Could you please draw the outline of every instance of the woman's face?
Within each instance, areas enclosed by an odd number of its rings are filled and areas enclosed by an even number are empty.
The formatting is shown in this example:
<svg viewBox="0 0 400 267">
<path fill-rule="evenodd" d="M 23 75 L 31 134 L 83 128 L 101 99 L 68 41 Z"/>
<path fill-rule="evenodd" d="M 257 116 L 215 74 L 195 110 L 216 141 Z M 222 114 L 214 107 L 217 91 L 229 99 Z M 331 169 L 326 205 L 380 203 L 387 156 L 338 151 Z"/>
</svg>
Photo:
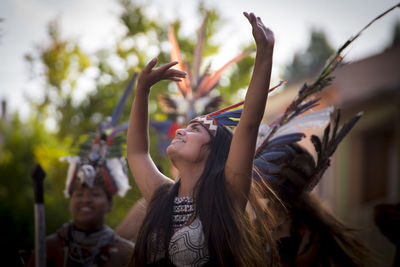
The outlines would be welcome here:
<svg viewBox="0 0 400 267">
<path fill-rule="evenodd" d="M 69 204 L 69 208 L 75 225 L 79 228 L 83 230 L 94 230 L 100 228 L 104 225 L 105 216 L 110 210 L 111 212 L 112 205 L 111 201 L 107 197 L 106 193 L 102 187 L 97 186 L 89 187 L 84 184 L 80 184 L 72 191 L 71 198 Z"/>
<path fill-rule="evenodd" d="M 184 129 L 178 129 L 174 138 L 171 143 L 167 148 L 167 152 L 170 158 L 173 162 L 176 160 L 185 160 L 194 163 L 200 162 L 204 161 L 205 162 L 208 156 L 210 148 L 209 145 L 211 138 L 209 132 L 199 123 L 195 122 L 190 124 Z"/>
</svg>

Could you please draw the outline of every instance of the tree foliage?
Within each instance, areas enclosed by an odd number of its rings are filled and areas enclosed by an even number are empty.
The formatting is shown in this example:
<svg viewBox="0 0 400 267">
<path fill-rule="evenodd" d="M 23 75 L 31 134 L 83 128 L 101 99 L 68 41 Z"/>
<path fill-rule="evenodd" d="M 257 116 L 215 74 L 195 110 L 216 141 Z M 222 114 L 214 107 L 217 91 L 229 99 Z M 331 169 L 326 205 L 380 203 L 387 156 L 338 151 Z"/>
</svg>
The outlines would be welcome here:
<svg viewBox="0 0 400 267">
<path fill-rule="evenodd" d="M 166 47 L 168 26 L 160 20 L 151 19 L 143 12 L 146 6 L 127 0 L 120 0 L 123 11 L 120 17 L 121 26 L 125 28 L 125 34 L 117 40 L 113 48 L 103 49 L 90 54 L 84 51 L 76 40 L 65 38 L 60 29 L 57 18 L 48 24 L 48 40 L 26 55 L 26 59 L 32 70 L 31 76 L 37 81 L 41 81 L 42 98 L 30 101 L 32 111 L 29 120 L 23 123 L 16 114 L 9 120 L 0 121 L 0 199 L 2 235 L 1 248 L 10 258 L 2 260 L 12 266 L 18 266 L 19 260 L 16 251 L 23 248 L 28 253 L 33 246 L 33 191 L 30 174 L 36 162 L 40 162 L 47 174 L 45 181 L 45 197 L 47 233 L 52 233 L 65 222 L 71 219 L 68 210 L 68 200 L 62 196 L 68 167 L 66 163 L 59 162 L 59 157 L 76 153 L 77 145 L 88 132 L 94 132 L 99 123 L 112 114 L 113 110 L 134 72 L 140 71 L 151 58 L 157 56 L 161 64 L 169 62 L 169 51 Z M 253 59 L 249 57 L 234 66 L 224 76 L 224 82 L 214 91 L 223 95 L 228 104 L 235 100 L 236 90 L 245 88 L 249 82 Z M 117 196 L 114 200 L 114 208 L 107 218 L 107 224 L 114 228 L 122 220 L 131 206 L 141 195 L 130 176 L 132 188 L 124 199 Z M 197 11 L 200 19 L 208 12 L 209 17 L 203 55 L 206 58 L 218 52 L 219 45 L 208 42 L 222 24 L 219 14 L 214 10 L 209 10 L 201 3 Z M 154 117 L 163 113 L 157 105 L 156 93 L 166 93 L 176 90 L 175 84 L 163 81 L 151 89 L 156 92 L 150 95 L 150 115 Z M 196 40 L 196 31 L 186 38 L 177 34 L 184 60 L 191 61 Z M 158 154 L 155 135 L 151 134 L 151 153 L 155 161 L 168 173 L 169 162 Z M 122 113 L 120 124 L 129 119 L 130 100 Z M 49 131 L 45 126 L 47 120 L 55 121 L 57 127 L 55 131 Z M 94 86 L 82 97 L 81 90 L 88 83 Z M 172 21 L 176 31 L 180 31 L 182 20 Z"/>
<path fill-rule="evenodd" d="M 25 252 L 29 252 L 33 245 L 33 192 L 31 176 L 31 172 L 37 162 L 41 163 L 47 173 L 45 181 L 45 192 L 54 192 L 45 195 L 47 221 L 46 222 L 48 230 L 54 229 L 68 219 L 64 209 L 59 207 L 67 207 L 67 201 L 59 197 L 57 193 L 62 191 L 65 179 L 63 174 L 66 170 L 65 166 L 61 166 L 58 162 L 59 157 L 65 155 L 67 150 L 66 146 L 58 141 L 54 135 L 47 133 L 44 129 L 44 125 L 34 118 L 24 123 L 20 119 L 16 113 L 9 121 L 7 120 L 0 121 L 0 174 L 0 211 L 1 217 L 0 221 L 2 234 L 1 249 L 6 257 L 2 259 L 2 263 L 6 266 L 16 266 L 19 261 L 18 250 L 25 250 Z"/>
<path fill-rule="evenodd" d="M 286 66 L 284 76 L 288 83 L 294 83 L 306 78 L 313 78 L 322 68 L 326 62 L 329 57 L 334 53 L 334 49 L 329 45 L 328 41 L 324 32 L 319 30 L 313 29 L 311 35 L 309 43 L 307 48 L 303 51 L 299 51 L 295 53 L 291 62 Z"/>
</svg>

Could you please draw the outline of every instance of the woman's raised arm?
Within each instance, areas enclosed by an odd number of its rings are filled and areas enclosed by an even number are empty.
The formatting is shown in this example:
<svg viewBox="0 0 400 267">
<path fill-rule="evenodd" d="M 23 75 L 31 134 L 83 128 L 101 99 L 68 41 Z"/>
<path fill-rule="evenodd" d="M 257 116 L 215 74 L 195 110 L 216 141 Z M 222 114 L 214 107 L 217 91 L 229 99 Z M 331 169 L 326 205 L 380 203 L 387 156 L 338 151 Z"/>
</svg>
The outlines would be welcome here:
<svg viewBox="0 0 400 267">
<path fill-rule="evenodd" d="M 257 49 L 253 73 L 245 99 L 243 110 L 240 121 L 235 131 L 232 141 L 228 158 L 225 169 L 225 175 L 227 183 L 234 195 L 232 196 L 243 209 L 246 205 L 247 197 L 250 191 L 253 160 L 255 151 L 255 147 L 259 125 L 263 116 L 267 99 L 271 73 L 274 41 L 274 37 L 273 32 L 264 25 L 260 18 L 251 13 L 244 12 L 245 16 L 251 24 L 253 36 L 257 45 Z"/>
<path fill-rule="evenodd" d="M 180 81 L 181 78 L 185 77 L 186 73 L 182 71 L 170 68 L 178 63 L 176 62 L 168 63 L 158 68 L 154 68 L 157 62 L 157 58 L 153 58 L 146 66 L 139 75 L 135 96 L 131 111 L 129 125 L 127 135 L 127 157 L 130 168 L 136 183 L 145 199 L 150 202 L 153 192 L 163 183 L 173 181 L 162 174 L 156 167 L 149 153 L 148 114 L 148 99 L 151 86 L 162 80 Z"/>
</svg>

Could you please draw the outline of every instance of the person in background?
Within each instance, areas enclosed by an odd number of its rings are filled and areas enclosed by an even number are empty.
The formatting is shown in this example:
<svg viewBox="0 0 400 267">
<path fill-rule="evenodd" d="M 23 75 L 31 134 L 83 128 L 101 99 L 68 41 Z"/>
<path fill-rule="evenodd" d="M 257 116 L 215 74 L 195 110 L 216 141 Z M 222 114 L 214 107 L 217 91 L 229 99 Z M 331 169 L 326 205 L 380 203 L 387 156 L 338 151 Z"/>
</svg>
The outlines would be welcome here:
<svg viewBox="0 0 400 267">
<path fill-rule="evenodd" d="M 360 239 L 356 230 L 348 226 L 325 208 L 317 197 L 310 193 L 330 164 L 330 159 L 340 142 L 355 124 L 361 115 L 357 115 L 343 126 L 339 127 L 340 110 L 337 110 L 327 117 L 328 125 L 325 129 L 322 141 L 315 135 L 311 135 L 311 140 L 314 145 L 317 157 L 317 162 L 310 152 L 296 143 L 306 136 L 300 132 L 293 132 L 288 128 L 299 129 L 298 125 L 289 126 L 285 129 L 281 128 L 283 134 L 277 134 L 257 150 L 255 161 L 255 169 L 253 173 L 256 183 L 261 187 L 268 184 L 277 195 L 279 201 L 271 199 L 270 205 L 278 221 L 278 226 L 274 229 L 273 233 L 277 243 L 282 266 L 364 266 L 367 260 L 371 260 L 369 251 Z M 301 118 L 302 124 L 312 124 L 311 120 L 317 118 L 319 121 L 325 109 L 320 111 L 313 111 Z"/>
<path fill-rule="evenodd" d="M 79 156 L 63 158 L 70 163 L 66 184 L 65 195 L 70 198 L 69 203 L 69 210 L 73 220 L 65 224 L 53 234 L 46 238 L 47 267 L 76 266 L 99 266 L 108 267 L 127 266 L 132 256 L 134 244 L 118 235 L 109 227 L 105 223 L 106 215 L 112 210 L 114 194 L 124 196 L 126 191 L 130 188 L 126 174 L 127 170 L 125 160 L 122 156 L 122 151 L 120 147 L 122 140 L 120 136 L 114 136 L 100 129 L 98 135 L 87 139 L 80 147 Z M 27 266 L 34 266 L 34 259 L 32 255 Z"/>
<path fill-rule="evenodd" d="M 128 213 L 120 224 L 116 227 L 115 232 L 122 237 L 129 240 L 133 242 L 136 242 L 137 236 L 141 223 L 142 223 L 145 216 L 146 215 L 147 203 L 144 198 L 140 198 L 140 199 L 136 201 L 134 205 L 131 208 Z"/>
<path fill-rule="evenodd" d="M 400 266 L 400 203 L 395 204 L 384 203 L 374 206 L 374 220 L 379 229 L 384 236 L 389 239 L 391 243 L 395 245 L 396 249 L 393 261 L 393 266 Z"/>
</svg>

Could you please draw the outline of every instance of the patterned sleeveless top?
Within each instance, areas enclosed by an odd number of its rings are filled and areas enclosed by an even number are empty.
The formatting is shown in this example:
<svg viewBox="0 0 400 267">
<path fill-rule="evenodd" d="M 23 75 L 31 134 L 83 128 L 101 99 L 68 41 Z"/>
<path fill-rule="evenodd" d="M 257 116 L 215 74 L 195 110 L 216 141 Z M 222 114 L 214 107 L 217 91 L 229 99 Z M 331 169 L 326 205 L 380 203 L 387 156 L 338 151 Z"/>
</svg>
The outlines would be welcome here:
<svg viewBox="0 0 400 267">
<path fill-rule="evenodd" d="M 170 260 L 175 266 L 203 266 L 208 262 L 210 258 L 203 231 L 200 219 L 197 216 L 188 226 L 187 224 L 195 212 L 195 206 L 193 198 L 189 197 L 175 197 L 173 208 L 172 223 L 174 232 L 170 240 L 168 249 Z M 164 253 L 158 250 L 156 258 L 158 260 L 164 257 Z"/>
</svg>

